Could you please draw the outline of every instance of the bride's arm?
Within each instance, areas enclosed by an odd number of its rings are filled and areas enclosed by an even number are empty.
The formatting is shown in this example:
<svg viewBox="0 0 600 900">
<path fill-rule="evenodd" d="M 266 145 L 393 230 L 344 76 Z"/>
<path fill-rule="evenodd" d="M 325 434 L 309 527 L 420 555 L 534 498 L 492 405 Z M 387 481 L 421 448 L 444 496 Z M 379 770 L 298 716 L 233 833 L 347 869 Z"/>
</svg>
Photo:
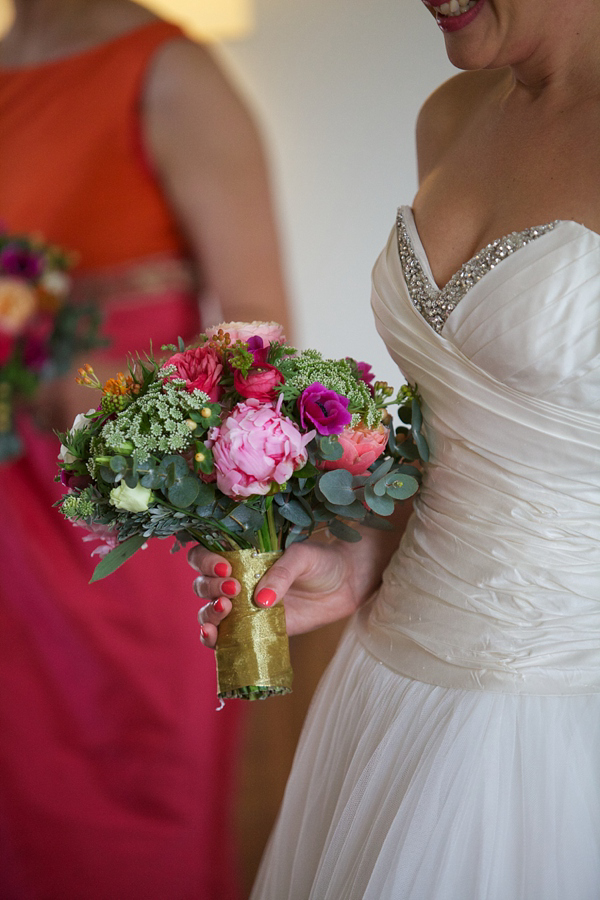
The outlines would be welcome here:
<svg viewBox="0 0 600 900">
<path fill-rule="evenodd" d="M 285 597 L 287 630 L 290 635 L 307 632 L 352 614 L 378 588 L 383 571 L 397 546 L 413 506 L 407 501 L 398 508 L 393 519 L 394 529 L 388 532 L 363 527 L 361 542 L 350 544 L 337 540 L 329 542 L 314 540 L 293 544 L 259 582 L 255 591 L 255 602 L 260 606 L 271 606 Z M 239 583 L 231 578 L 229 564 L 221 557 L 199 546 L 192 549 L 188 556 L 191 566 L 201 574 L 194 581 L 194 591 L 206 601 L 199 614 L 202 641 L 212 648 L 216 641 L 218 624 L 231 611 L 231 598 L 239 591 Z"/>
</svg>

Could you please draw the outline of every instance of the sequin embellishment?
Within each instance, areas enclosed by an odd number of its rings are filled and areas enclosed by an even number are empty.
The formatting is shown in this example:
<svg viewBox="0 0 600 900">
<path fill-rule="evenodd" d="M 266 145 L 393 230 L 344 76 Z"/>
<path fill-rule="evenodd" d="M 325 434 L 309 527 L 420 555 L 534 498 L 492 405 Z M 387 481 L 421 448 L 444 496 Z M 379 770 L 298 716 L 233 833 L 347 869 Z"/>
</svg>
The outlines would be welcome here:
<svg viewBox="0 0 600 900">
<path fill-rule="evenodd" d="M 532 241 L 555 228 L 559 221 L 545 225 L 529 228 L 520 232 L 514 232 L 490 243 L 464 264 L 442 289 L 433 285 L 426 274 L 416 253 L 404 219 L 403 211 L 399 209 L 397 219 L 397 232 L 399 256 L 411 300 L 416 309 L 438 334 L 440 334 L 450 314 L 471 288 L 488 272 L 510 255 Z"/>
</svg>

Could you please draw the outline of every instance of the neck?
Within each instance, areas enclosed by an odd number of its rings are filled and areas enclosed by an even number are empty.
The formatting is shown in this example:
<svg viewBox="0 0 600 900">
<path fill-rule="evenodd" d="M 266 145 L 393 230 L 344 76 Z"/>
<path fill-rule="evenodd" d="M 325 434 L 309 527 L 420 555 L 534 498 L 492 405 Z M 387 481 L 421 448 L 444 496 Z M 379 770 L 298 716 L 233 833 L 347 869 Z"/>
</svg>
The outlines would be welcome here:
<svg viewBox="0 0 600 900">
<path fill-rule="evenodd" d="M 598 95 L 600 91 L 600 56 L 597 49 L 600 44 L 600 13 L 596 1 L 585 0 L 579 4 L 560 3 L 559 11 L 553 13 L 554 20 L 551 34 L 536 36 L 529 45 L 520 48 L 519 61 L 510 65 L 516 91 L 536 100 L 542 98 L 564 103 L 570 98 L 575 101 Z"/>
<path fill-rule="evenodd" d="M 5 65 L 25 65 L 56 58 L 85 49 L 100 41 L 108 39 L 155 18 L 149 11 L 128 0 L 13 0 L 15 15 L 12 26 L 0 45 L 0 62 Z"/>
</svg>

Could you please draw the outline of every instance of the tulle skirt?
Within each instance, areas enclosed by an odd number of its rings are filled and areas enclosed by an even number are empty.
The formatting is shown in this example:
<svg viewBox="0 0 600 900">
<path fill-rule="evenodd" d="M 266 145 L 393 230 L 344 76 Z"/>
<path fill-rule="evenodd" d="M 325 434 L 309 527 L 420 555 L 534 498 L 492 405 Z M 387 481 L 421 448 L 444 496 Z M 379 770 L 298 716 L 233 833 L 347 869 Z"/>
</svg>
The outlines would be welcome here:
<svg viewBox="0 0 600 900">
<path fill-rule="evenodd" d="M 600 896 L 600 695 L 542 696 L 447 689 L 418 682 L 395 674 L 367 653 L 351 625 L 314 699 L 298 750 L 278 821 L 262 863 L 251 900 L 567 900 L 598 900 Z"/>
</svg>

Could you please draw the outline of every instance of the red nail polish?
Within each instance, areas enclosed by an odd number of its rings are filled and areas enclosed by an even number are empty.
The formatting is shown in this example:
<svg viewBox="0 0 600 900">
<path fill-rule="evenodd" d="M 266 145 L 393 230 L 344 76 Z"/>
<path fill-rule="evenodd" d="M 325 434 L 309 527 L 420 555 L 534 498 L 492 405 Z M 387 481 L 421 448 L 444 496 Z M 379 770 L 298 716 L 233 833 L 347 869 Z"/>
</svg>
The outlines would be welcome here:
<svg viewBox="0 0 600 900">
<path fill-rule="evenodd" d="M 275 602 L 277 598 L 276 593 L 272 590 L 268 588 L 263 588 L 257 593 L 255 600 L 256 604 L 261 606 L 268 607 L 272 606 Z"/>
<path fill-rule="evenodd" d="M 200 636 L 201 640 L 205 640 L 207 636 L 205 629 L 203 626 L 200 626 Z"/>
<path fill-rule="evenodd" d="M 229 596 L 232 596 L 236 594 L 237 588 L 236 584 L 233 580 L 228 580 L 223 582 L 221 586 L 223 593 Z"/>
<path fill-rule="evenodd" d="M 214 570 L 215 574 L 219 577 L 226 577 L 228 574 L 228 564 L 224 562 L 220 562 L 214 565 Z"/>
<path fill-rule="evenodd" d="M 224 610 L 224 604 L 223 602 L 224 598 L 218 598 L 214 603 L 214 608 L 218 613 L 222 613 Z"/>
</svg>

